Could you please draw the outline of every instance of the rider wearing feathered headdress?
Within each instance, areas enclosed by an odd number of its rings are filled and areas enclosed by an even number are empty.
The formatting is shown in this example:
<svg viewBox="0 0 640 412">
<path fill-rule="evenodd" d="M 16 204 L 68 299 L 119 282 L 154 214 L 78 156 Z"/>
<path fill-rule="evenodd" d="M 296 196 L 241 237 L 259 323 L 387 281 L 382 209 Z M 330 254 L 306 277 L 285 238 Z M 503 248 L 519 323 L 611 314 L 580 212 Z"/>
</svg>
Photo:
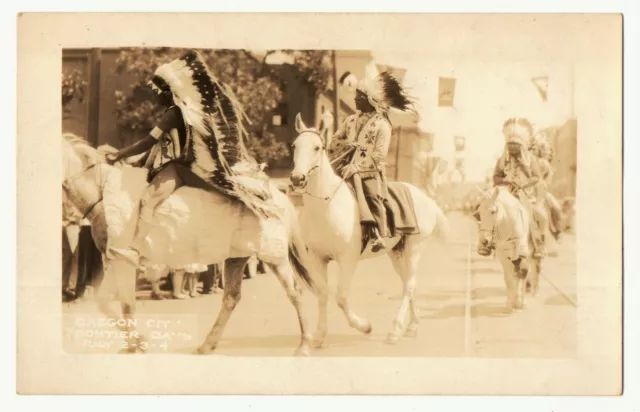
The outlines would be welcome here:
<svg viewBox="0 0 640 412">
<path fill-rule="evenodd" d="M 168 107 L 163 117 L 146 138 L 112 155 L 107 155 L 107 161 L 112 163 L 124 158 L 147 152 L 146 163 L 151 170 L 149 175 L 150 185 L 142 196 L 139 221 L 132 248 L 137 251 L 143 242 L 155 208 L 179 187 L 185 185 L 210 190 L 216 190 L 240 200 L 261 217 L 273 217 L 279 214 L 269 201 L 270 196 L 261 172 L 262 168 L 248 154 L 244 144 L 246 134 L 244 123 L 247 119 L 231 90 L 211 73 L 200 54 L 195 51 L 189 51 L 180 58 L 158 67 L 150 84 L 161 102 Z M 168 156 L 168 161 L 157 160 L 161 152 Z"/>
<path fill-rule="evenodd" d="M 537 222 L 537 217 L 534 213 L 533 205 L 539 197 L 541 174 L 537 159 L 528 151 L 533 131 L 533 125 L 526 118 L 511 118 L 503 123 L 503 132 L 506 144 L 506 150 L 496 163 L 493 179 L 495 185 L 508 186 L 512 194 L 520 199 L 530 217 L 530 222 Z M 530 225 L 533 241 L 533 254 L 540 257 L 544 252 L 544 239 L 535 224 Z"/>
<path fill-rule="evenodd" d="M 350 162 L 340 171 L 345 181 L 357 174 L 362 182 L 363 196 L 357 197 L 367 199 L 367 205 L 360 205 L 360 210 L 370 210 L 370 216 L 362 215 L 360 221 L 369 227 L 373 238 L 373 251 L 379 251 L 385 247 L 382 239 L 389 236 L 386 217 L 386 201 L 385 164 L 391 138 L 392 128 L 389 116 L 389 110 L 413 111 L 412 100 L 405 92 L 396 78 L 389 72 L 378 73 L 374 62 L 367 66 L 365 77 L 359 84 L 356 91 L 355 102 L 357 113 L 348 117 L 340 126 L 333 138 L 328 151 L 329 156 L 333 158 L 338 154 L 349 148 L 354 151 Z"/>
</svg>

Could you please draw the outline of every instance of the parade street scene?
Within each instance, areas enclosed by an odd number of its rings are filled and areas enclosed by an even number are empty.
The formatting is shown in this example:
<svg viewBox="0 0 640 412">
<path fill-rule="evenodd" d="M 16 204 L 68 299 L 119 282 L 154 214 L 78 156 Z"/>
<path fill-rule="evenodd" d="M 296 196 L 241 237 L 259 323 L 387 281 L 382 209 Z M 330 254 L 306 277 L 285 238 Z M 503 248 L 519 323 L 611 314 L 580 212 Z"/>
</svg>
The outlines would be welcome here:
<svg viewBox="0 0 640 412">
<path fill-rule="evenodd" d="M 381 50 L 229 50 L 164 48 L 96 48 L 62 50 L 62 114 L 63 192 L 61 302 L 63 314 L 63 349 L 70 354 L 209 354 L 225 356 L 575 358 L 578 345 L 575 209 L 578 119 L 574 111 L 574 67 L 569 63 L 484 61 L 479 51 L 477 60 L 416 56 Z"/>
</svg>

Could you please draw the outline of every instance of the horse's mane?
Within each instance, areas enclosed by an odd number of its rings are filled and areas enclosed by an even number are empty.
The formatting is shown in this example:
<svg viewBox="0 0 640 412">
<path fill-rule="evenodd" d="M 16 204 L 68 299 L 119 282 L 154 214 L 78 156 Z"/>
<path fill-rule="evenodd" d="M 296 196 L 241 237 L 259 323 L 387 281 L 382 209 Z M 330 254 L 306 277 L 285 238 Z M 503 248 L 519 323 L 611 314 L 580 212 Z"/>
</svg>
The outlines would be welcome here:
<svg viewBox="0 0 640 412">
<path fill-rule="evenodd" d="M 90 146 L 88 142 L 84 139 L 77 135 L 73 133 L 68 132 L 64 132 L 62 135 L 65 140 L 70 144 L 74 146 L 78 145 L 89 146 Z"/>
<path fill-rule="evenodd" d="M 70 147 L 70 148 L 81 156 L 84 157 L 86 162 L 92 161 L 97 162 L 101 162 L 98 150 L 94 148 L 90 145 L 88 141 L 77 135 L 73 133 L 65 132 L 62 134 L 63 142 L 66 142 Z"/>
</svg>

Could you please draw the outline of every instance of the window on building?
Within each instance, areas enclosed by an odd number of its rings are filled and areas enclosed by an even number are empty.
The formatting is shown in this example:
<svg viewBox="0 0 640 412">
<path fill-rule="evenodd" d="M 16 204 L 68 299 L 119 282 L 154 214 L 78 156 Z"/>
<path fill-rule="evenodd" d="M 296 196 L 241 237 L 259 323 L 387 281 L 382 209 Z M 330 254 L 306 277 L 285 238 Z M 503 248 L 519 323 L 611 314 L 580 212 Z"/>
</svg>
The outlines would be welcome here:
<svg viewBox="0 0 640 412">
<path fill-rule="evenodd" d="M 274 111 L 272 118 L 272 125 L 279 127 L 288 125 L 288 118 L 289 112 L 287 103 L 280 103 Z"/>
</svg>

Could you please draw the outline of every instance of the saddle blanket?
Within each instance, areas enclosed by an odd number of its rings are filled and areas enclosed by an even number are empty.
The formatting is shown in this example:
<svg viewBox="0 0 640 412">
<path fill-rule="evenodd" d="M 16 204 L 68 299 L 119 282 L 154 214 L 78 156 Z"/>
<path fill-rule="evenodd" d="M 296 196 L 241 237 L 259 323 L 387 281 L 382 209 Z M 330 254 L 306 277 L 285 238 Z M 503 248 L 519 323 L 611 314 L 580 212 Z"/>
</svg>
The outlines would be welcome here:
<svg viewBox="0 0 640 412">
<path fill-rule="evenodd" d="M 403 235 L 415 235 L 420 233 L 419 231 L 415 209 L 409 188 L 404 184 L 400 182 L 387 182 L 387 190 L 389 195 L 386 203 L 387 211 L 388 223 L 392 236 Z"/>
<path fill-rule="evenodd" d="M 182 186 L 156 209 L 141 253 L 150 263 L 169 266 L 173 269 L 188 268 L 195 264 L 204 265 L 221 262 L 228 258 L 254 254 L 266 262 L 277 263 L 287 259 L 288 245 L 288 227 L 285 219 L 259 218 L 252 212 L 248 211 L 237 201 L 223 194 Z M 137 223 L 139 200 L 146 186 L 146 170 L 127 166 L 120 169 L 110 167 L 105 176 L 104 200 L 109 249 L 127 249 L 133 237 Z M 273 187 L 271 191 L 276 205 L 287 215 L 294 213 L 293 209 L 287 214 L 286 196 Z"/>
<path fill-rule="evenodd" d="M 396 238 L 399 236 L 416 235 L 420 233 L 412 197 L 409 188 L 400 182 L 389 182 L 387 185 L 388 199 L 384 202 L 387 210 L 387 223 L 391 238 Z M 368 250 L 368 246 L 371 239 L 369 231 L 363 231 L 363 235 L 361 249 L 363 255 Z"/>
</svg>

